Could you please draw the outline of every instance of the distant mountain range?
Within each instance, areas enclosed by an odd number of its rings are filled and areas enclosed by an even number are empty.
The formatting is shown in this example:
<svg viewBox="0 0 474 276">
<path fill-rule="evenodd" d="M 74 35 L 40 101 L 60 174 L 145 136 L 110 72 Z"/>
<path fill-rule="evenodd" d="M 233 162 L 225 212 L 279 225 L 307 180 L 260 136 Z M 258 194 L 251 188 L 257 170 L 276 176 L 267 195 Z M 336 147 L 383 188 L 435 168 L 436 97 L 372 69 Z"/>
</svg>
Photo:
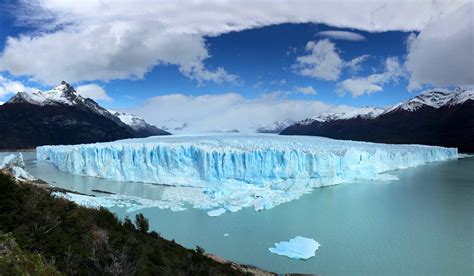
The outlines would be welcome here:
<svg viewBox="0 0 474 276">
<path fill-rule="evenodd" d="M 72 86 L 63 81 L 60 85 L 49 91 L 41 92 L 19 92 L 4 104 L 0 105 L 0 149 L 18 149 L 33 148 L 40 145 L 75 144 L 111 141 L 120 139 L 144 137 L 156 135 L 165 135 L 169 133 L 146 123 L 144 120 L 134 115 L 118 112 L 111 112 L 101 106 L 91 99 L 81 97 Z"/>
<path fill-rule="evenodd" d="M 327 113 L 295 123 L 281 131 L 280 135 L 305 135 L 322 136 L 331 138 L 386 143 L 397 143 L 437 145 L 451 147 L 456 147 L 463 152 L 474 152 L 474 90 L 464 90 L 459 88 L 453 91 L 444 90 L 426 91 L 415 97 L 386 109 L 370 107 L 360 108 L 347 113 Z"/>
<path fill-rule="evenodd" d="M 295 121 L 288 120 L 286 121 L 276 121 L 268 125 L 258 127 L 256 130 L 257 133 L 279 133 L 289 126 L 295 123 Z"/>
</svg>

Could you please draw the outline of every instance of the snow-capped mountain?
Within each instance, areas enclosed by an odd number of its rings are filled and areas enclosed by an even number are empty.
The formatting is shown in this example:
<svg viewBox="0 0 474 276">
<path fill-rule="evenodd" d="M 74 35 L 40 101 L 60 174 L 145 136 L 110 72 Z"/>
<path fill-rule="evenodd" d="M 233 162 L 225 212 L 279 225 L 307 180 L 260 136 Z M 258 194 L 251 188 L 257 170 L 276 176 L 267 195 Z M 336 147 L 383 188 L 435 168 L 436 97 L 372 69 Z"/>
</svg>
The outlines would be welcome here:
<svg viewBox="0 0 474 276">
<path fill-rule="evenodd" d="M 91 99 L 81 97 L 71 85 L 62 80 L 61 84 L 48 91 L 24 92 L 19 92 L 9 100 L 5 104 L 13 104 L 26 103 L 41 106 L 75 106 L 111 119 L 116 120 L 116 118 L 106 109 L 101 106 Z"/>
<path fill-rule="evenodd" d="M 338 120 L 346 120 L 355 118 L 359 117 L 365 119 L 373 119 L 381 114 L 385 111 L 383 108 L 375 107 L 365 107 L 361 108 L 356 108 L 352 110 L 347 112 L 333 113 L 323 113 L 317 116 L 300 121 L 299 124 L 306 125 L 311 125 L 314 121 L 321 122 L 326 122 Z"/>
<path fill-rule="evenodd" d="M 442 90 L 425 91 L 419 95 L 395 105 L 386 109 L 376 108 L 364 108 L 345 113 L 322 114 L 318 116 L 300 121 L 283 130 L 280 134 L 285 135 L 306 135 L 323 136 L 332 138 L 387 143 L 411 143 L 457 147 L 460 151 L 474 152 L 474 90 L 464 90 L 459 88 L 452 91 Z"/>
<path fill-rule="evenodd" d="M 279 133 L 284 129 L 293 124 L 294 124 L 294 121 L 276 121 L 268 125 L 258 127 L 256 130 L 257 133 Z"/>
<path fill-rule="evenodd" d="M 122 122 L 126 124 L 136 131 L 141 137 L 146 137 L 156 135 L 165 135 L 169 134 L 169 133 L 150 124 L 149 124 L 143 119 L 136 115 L 128 113 L 109 110 L 110 113 L 119 118 Z"/>
<path fill-rule="evenodd" d="M 403 110 L 412 112 L 426 106 L 435 108 L 439 108 L 445 106 L 453 106 L 461 104 L 469 100 L 474 100 L 474 90 L 465 90 L 458 88 L 453 91 L 442 89 L 437 90 L 433 91 L 426 91 L 421 93 L 417 96 L 408 100 L 395 105 L 387 109 L 385 112 L 386 113 L 392 112 L 398 110 Z"/>
<path fill-rule="evenodd" d="M 144 137 L 154 135 L 170 134 L 156 128 L 151 131 L 137 131 L 91 99 L 80 96 L 72 86 L 63 81 L 60 85 L 48 91 L 24 92 L 19 92 L 0 107 L 0 149 L 10 149 L 31 148 L 41 145 L 71 144 L 101 142 L 129 138 Z"/>
</svg>

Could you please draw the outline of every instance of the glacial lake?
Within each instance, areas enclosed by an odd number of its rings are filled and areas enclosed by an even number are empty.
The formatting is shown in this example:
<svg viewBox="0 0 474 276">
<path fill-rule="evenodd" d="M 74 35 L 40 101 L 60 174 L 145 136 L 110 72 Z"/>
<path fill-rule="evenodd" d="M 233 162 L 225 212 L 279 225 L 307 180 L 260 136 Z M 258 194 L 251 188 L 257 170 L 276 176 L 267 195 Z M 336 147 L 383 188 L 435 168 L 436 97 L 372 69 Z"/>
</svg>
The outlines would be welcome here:
<svg viewBox="0 0 474 276">
<path fill-rule="evenodd" d="M 140 211 L 150 220 L 151 228 L 167 239 L 172 239 L 189 248 L 199 245 L 209 252 L 240 263 L 249 264 L 280 273 L 315 273 L 329 275 L 375 274 L 380 275 L 434 275 L 474 275 L 474 157 L 460 159 L 428 164 L 423 166 L 390 172 L 399 177 L 398 181 L 385 182 L 369 181 L 345 184 L 317 189 L 297 200 L 280 205 L 272 209 L 257 212 L 250 208 L 216 217 L 209 217 L 204 210 L 189 208 L 185 211 L 175 212 L 167 209 L 149 208 L 126 214 L 125 208 L 112 207 L 111 211 L 122 218 L 128 215 L 132 218 Z M 141 183 L 119 182 L 69 174 L 58 170 L 52 164 L 35 161 L 35 152 L 26 152 L 24 156 L 28 172 L 52 185 L 104 197 L 90 190 L 95 189 L 108 191 L 123 195 L 131 195 L 151 199 L 158 198 L 167 187 Z M 292 259 L 270 253 L 268 249 L 276 242 L 285 241 L 296 236 L 312 238 L 322 244 L 314 257 L 305 261 Z"/>
</svg>

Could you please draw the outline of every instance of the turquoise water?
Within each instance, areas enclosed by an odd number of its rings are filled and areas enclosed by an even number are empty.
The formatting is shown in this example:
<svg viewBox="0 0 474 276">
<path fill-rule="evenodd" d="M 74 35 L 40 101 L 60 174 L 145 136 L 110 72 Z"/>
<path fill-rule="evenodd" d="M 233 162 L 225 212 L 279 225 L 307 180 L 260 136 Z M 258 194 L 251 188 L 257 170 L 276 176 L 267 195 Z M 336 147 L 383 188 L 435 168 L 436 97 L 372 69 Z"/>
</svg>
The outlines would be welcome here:
<svg viewBox="0 0 474 276">
<path fill-rule="evenodd" d="M 165 237 L 190 248 L 200 245 L 207 251 L 231 260 L 256 266 L 277 272 L 317 273 L 331 275 L 365 274 L 474 275 L 474 157 L 456 160 L 429 164 L 424 166 L 392 172 L 401 180 L 390 182 L 376 182 L 370 181 L 340 185 L 317 189 L 297 200 L 260 212 L 247 208 L 235 213 L 227 213 L 219 217 L 209 217 L 204 210 L 191 209 L 181 212 L 151 208 L 140 210 L 150 221 L 151 227 Z M 51 164 L 34 161 L 34 154 L 27 153 L 27 169 L 34 175 L 58 186 L 92 194 L 91 189 L 112 191 L 120 194 L 135 195 L 153 199 L 158 198 L 166 187 L 137 183 L 124 183 L 67 174 L 59 171 Z M 271 254 L 267 249 L 276 243 L 299 235 L 315 239 L 321 244 L 314 258 L 304 261 Z M 120 217 L 126 216 L 125 210 L 121 208 L 111 208 Z"/>
</svg>

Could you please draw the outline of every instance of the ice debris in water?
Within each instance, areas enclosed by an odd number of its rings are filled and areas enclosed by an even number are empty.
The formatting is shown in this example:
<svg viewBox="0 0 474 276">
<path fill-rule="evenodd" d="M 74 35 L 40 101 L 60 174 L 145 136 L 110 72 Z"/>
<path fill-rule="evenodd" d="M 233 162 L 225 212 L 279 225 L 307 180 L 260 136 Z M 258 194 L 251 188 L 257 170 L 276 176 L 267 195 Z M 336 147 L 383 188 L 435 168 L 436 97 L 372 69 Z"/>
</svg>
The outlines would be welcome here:
<svg viewBox="0 0 474 276">
<path fill-rule="evenodd" d="M 212 210 L 207 212 L 208 216 L 219 216 L 227 211 L 226 210 L 225 208 L 220 208 L 218 209 Z"/>
<path fill-rule="evenodd" d="M 396 145 L 336 140 L 321 137 L 227 134 L 225 135 L 166 136 L 137 139 L 130 139 L 112 142 L 64 146 L 43 146 L 37 148 L 37 159 L 51 161 L 61 170 L 73 173 L 121 181 L 131 181 L 173 185 L 177 188 L 191 188 L 182 193 L 170 192 L 169 201 L 174 200 L 180 204 L 191 204 L 194 208 L 211 209 L 222 208 L 232 213 L 243 207 L 252 207 L 256 210 L 269 209 L 280 204 L 296 199 L 309 192 L 314 188 L 359 180 L 396 180 L 395 176 L 383 174 L 388 171 L 416 166 L 429 162 L 445 160 L 458 157 L 457 149 L 432 146 L 412 145 Z"/>
<path fill-rule="evenodd" d="M 275 243 L 275 247 L 269 249 L 270 252 L 280 255 L 286 256 L 290 258 L 297 259 L 308 259 L 315 256 L 315 251 L 319 248 L 320 244 L 313 239 L 308 238 L 299 236 L 296 237 L 288 241 L 284 241 L 279 243 Z"/>
<path fill-rule="evenodd" d="M 104 196 L 100 196 L 96 197 L 87 195 L 73 193 L 69 192 L 65 193 L 61 192 L 54 192 L 53 194 L 54 196 L 64 198 L 74 202 L 80 205 L 92 208 L 104 207 L 108 208 L 115 207 L 124 208 L 127 213 L 135 212 L 147 208 L 152 208 L 154 207 L 162 209 L 169 209 L 173 211 L 183 211 L 187 209 L 183 207 L 178 203 L 170 202 L 162 200 L 152 200 L 144 198 L 133 196 L 116 195 Z"/>
<path fill-rule="evenodd" d="M 33 181 L 37 179 L 36 178 L 26 171 L 22 153 L 13 153 L 4 157 L 1 163 L 0 164 L 0 170 L 4 170 L 8 171 L 13 174 L 14 177 L 19 180 L 29 180 Z"/>
</svg>

